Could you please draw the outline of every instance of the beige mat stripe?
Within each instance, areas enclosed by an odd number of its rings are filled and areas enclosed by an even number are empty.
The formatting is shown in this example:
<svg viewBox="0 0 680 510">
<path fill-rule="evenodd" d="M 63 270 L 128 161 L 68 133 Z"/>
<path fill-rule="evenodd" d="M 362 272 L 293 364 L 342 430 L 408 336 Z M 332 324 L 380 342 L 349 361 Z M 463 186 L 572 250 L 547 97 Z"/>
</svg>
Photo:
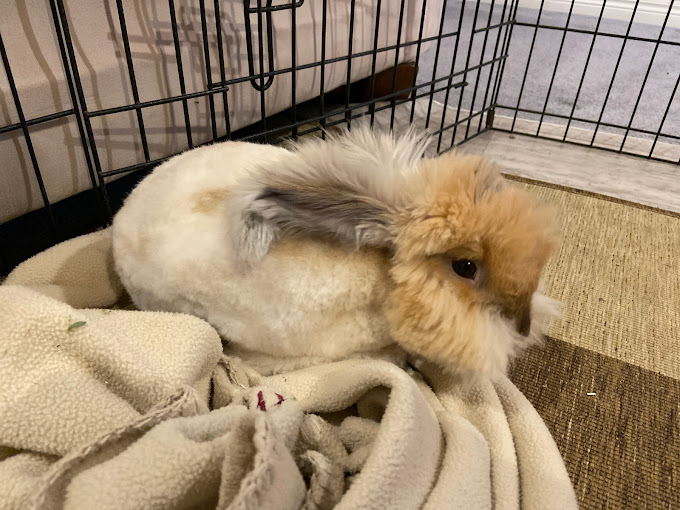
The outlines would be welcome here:
<svg viewBox="0 0 680 510">
<path fill-rule="evenodd" d="M 550 295 L 565 304 L 564 316 L 551 328 L 551 336 L 671 377 L 680 378 L 680 254 L 680 217 L 617 201 L 604 200 L 582 192 L 573 192 L 551 186 L 514 182 L 513 185 L 527 188 L 543 202 L 553 206 L 560 222 L 563 238 L 560 250 L 548 265 L 545 273 Z"/>
</svg>

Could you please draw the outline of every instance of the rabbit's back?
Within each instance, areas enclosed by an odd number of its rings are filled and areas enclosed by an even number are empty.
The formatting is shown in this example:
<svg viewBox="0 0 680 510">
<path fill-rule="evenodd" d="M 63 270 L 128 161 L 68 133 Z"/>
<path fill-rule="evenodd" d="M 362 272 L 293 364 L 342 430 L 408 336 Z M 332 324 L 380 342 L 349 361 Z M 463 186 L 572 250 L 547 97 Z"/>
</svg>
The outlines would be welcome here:
<svg viewBox="0 0 680 510">
<path fill-rule="evenodd" d="M 283 158 L 295 158 L 294 154 L 282 148 L 238 142 L 226 142 L 190 151 L 173 158 L 157 168 L 133 191 L 114 220 L 113 243 L 116 268 L 133 301 L 140 309 L 188 313 L 199 316 L 212 324 L 223 337 L 245 348 L 280 356 L 317 356 L 340 358 L 350 353 L 378 349 L 390 343 L 388 328 L 382 309 L 387 293 L 387 260 L 380 252 L 371 250 L 351 251 L 328 242 L 297 239 L 279 240 L 261 261 L 247 267 L 235 260 L 230 237 L 232 227 L 227 210 L 231 191 L 247 173 L 261 168 L 274 169 Z"/>
</svg>

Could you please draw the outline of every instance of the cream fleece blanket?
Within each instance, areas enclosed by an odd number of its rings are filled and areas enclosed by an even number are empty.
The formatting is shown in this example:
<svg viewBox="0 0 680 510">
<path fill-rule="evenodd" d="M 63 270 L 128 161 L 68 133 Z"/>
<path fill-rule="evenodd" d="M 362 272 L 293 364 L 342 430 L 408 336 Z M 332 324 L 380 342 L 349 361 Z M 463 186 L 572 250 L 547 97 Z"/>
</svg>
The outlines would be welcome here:
<svg viewBox="0 0 680 510">
<path fill-rule="evenodd" d="M 206 322 L 184 315 L 116 309 L 123 293 L 112 269 L 110 233 L 106 230 L 60 244 L 17 267 L 0 288 L 0 508 L 154 509 L 197 508 L 262 509 L 436 509 L 453 508 L 538 509 L 577 508 L 574 493 L 558 450 L 535 409 L 507 379 L 468 388 L 427 366 L 411 374 L 386 361 L 367 359 L 324 364 L 264 377 L 238 358 L 223 354 L 220 338 Z"/>
</svg>

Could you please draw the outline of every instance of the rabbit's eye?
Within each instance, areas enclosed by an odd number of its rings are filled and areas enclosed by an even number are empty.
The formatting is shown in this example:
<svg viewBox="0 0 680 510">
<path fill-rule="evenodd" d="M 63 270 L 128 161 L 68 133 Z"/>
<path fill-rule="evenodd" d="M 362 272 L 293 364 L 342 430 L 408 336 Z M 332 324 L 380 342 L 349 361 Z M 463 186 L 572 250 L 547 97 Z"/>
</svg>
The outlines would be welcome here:
<svg viewBox="0 0 680 510">
<path fill-rule="evenodd" d="M 475 263 L 470 260 L 465 259 L 461 260 L 457 260 L 453 261 L 452 266 L 454 272 L 463 278 L 468 279 L 474 279 L 477 272 L 477 267 Z"/>
</svg>

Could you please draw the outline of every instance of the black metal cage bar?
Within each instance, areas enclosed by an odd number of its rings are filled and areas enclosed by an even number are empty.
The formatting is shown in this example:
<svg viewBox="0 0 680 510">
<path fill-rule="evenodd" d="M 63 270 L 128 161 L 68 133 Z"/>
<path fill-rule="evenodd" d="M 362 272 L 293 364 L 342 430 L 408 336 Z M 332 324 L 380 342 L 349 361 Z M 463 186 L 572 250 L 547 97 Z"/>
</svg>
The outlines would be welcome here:
<svg viewBox="0 0 680 510">
<path fill-rule="evenodd" d="M 29 124 L 25 118 L 13 76 L 3 39 L 0 33 L 0 53 L 12 96 L 19 121 L 18 125 L 22 131 L 25 143 L 30 157 L 34 172 L 35 177 L 38 183 L 44 206 L 45 211 L 48 217 L 50 226 L 53 231 L 55 230 L 55 223 L 50 202 L 48 198 L 43 178 L 39 166 L 28 128 Z M 71 114 L 73 110 L 63 112 L 59 112 L 51 118 L 57 118 Z M 35 121 L 31 124 L 36 125 L 47 121 L 43 119 L 40 123 Z"/>
<path fill-rule="evenodd" d="M 680 38 L 667 26 L 677 9 L 671 0 L 657 35 L 635 30 L 639 0 L 635 2 L 625 30 L 614 31 L 606 18 L 607 0 L 587 27 L 575 12 L 575 0 L 571 1 L 562 21 L 546 9 L 545 0 L 534 10 L 521 8 L 518 0 L 372 0 L 370 26 L 366 30 L 367 2 L 331 2 L 327 0 L 269 0 L 199 1 L 195 9 L 170 0 L 161 5 L 167 16 L 167 28 L 160 23 L 156 51 L 166 51 L 174 85 L 155 95 L 140 91 L 138 71 L 145 64 L 133 38 L 135 10 L 124 0 L 116 0 L 111 34 L 101 34 L 119 43 L 121 88 L 129 90 L 131 99 L 101 103 L 92 99 L 73 30 L 75 17 L 62 0 L 49 0 L 48 10 L 71 104 L 27 118 L 15 72 L 22 65 L 0 34 L 0 54 L 15 116 L 0 127 L 0 139 L 19 140 L 27 153 L 43 206 L 0 224 L 2 274 L 22 260 L 58 241 L 108 225 L 126 193 L 146 172 L 179 151 L 222 140 L 276 141 L 284 137 L 325 136 L 325 130 L 367 115 L 372 123 L 379 121 L 391 129 L 400 129 L 408 121 L 428 130 L 437 139 L 437 152 L 445 151 L 493 128 L 680 164 L 680 159 L 659 148 L 680 144 L 680 131 L 675 120 L 680 80 Z M 56 122 L 74 122 L 89 181 L 89 189 L 54 202 L 33 132 Z M 625 53 L 637 44 L 651 48 L 646 60 L 639 62 L 640 85 L 632 92 L 631 111 L 624 117 L 608 117 Z M 135 129 L 126 133 L 129 144 L 141 143 L 137 160 L 117 160 L 98 126 L 124 112 L 135 118 Z M 667 51 L 676 51 L 665 99 L 652 124 L 639 122 L 660 59 L 667 58 Z M 603 55 L 602 41 L 620 44 L 611 57 L 614 64 L 593 115 L 582 108 L 595 61 Z M 158 107 L 170 109 L 177 105 L 179 141 L 173 152 L 155 149 L 149 121 Z M 572 51 L 569 41 L 574 37 L 587 37 L 582 62 L 573 77 L 573 94 L 565 109 L 554 101 L 558 84 Z M 319 54 L 312 61 L 300 60 L 299 49 L 311 43 L 299 34 L 303 9 L 315 9 L 319 24 L 316 33 Z M 244 126 L 235 121 L 242 97 L 234 89 L 246 86 L 254 93 L 252 121 Z M 545 70 L 536 70 L 535 61 L 546 36 L 560 42 Z M 272 112 L 277 80 L 289 83 L 289 108 Z M 235 3 L 244 22 L 242 34 L 223 18 Z M 309 80 L 307 73 L 315 73 L 317 97 L 300 101 Z M 537 71 L 544 72 L 547 88 L 534 100 Z M 235 59 L 241 51 L 247 55 L 247 69 L 239 73 Z M 347 12 L 346 25 L 333 24 L 340 5 Z M 603 143 L 601 132 L 618 136 L 615 143 Z M 281 44 L 289 45 L 289 61 L 279 55 Z M 187 38 L 194 15 L 196 20 L 195 39 Z M 589 137 L 573 137 L 578 130 L 586 130 Z M 191 74 L 196 65 L 201 66 L 201 77 Z M 407 63 L 412 76 L 399 68 Z M 361 37 L 369 39 L 369 44 L 357 44 Z M 517 51 L 521 42 L 529 52 Z M 333 81 L 340 72 L 341 82 Z"/>
</svg>

